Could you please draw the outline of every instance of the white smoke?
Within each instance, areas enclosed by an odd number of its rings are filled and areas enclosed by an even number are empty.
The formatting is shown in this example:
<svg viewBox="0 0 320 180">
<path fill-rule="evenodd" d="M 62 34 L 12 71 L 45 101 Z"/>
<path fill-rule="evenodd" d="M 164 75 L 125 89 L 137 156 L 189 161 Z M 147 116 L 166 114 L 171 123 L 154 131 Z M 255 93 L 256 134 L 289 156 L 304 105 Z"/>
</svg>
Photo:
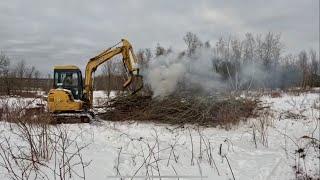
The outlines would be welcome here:
<svg viewBox="0 0 320 180">
<path fill-rule="evenodd" d="M 187 87 L 192 88 L 200 88 L 204 91 L 208 92 L 213 91 L 224 86 L 224 84 L 220 80 L 220 75 L 214 72 L 213 67 L 214 69 L 212 55 L 208 50 L 204 49 L 200 49 L 191 57 L 183 56 L 179 58 L 179 54 L 174 53 L 170 53 L 167 55 L 163 55 L 156 58 L 150 61 L 148 70 L 145 75 L 148 84 L 150 85 L 155 97 L 159 96 L 162 97 L 166 96 L 174 92 L 178 87 L 180 82 L 183 82 Z"/>
<path fill-rule="evenodd" d="M 292 86 L 294 83 L 299 81 L 300 76 L 296 69 L 289 69 L 285 66 L 274 67 L 267 69 L 265 67 L 260 61 L 256 60 L 251 62 L 244 61 L 231 62 L 218 57 L 214 55 L 212 49 L 206 48 L 198 48 L 196 52 L 190 57 L 175 53 L 171 53 L 157 57 L 151 60 L 148 65 L 148 69 L 143 73 L 147 84 L 149 84 L 153 93 L 154 97 L 163 97 L 171 94 L 177 91 L 184 90 L 190 90 L 194 93 L 198 93 L 215 94 L 222 91 L 229 90 L 234 91 L 241 90 L 245 90 L 257 88 L 278 88 Z M 222 63 L 227 63 L 228 69 L 227 67 L 228 73 L 224 72 L 223 73 L 226 77 L 222 77 L 221 73 L 217 73 L 216 66 L 217 64 L 219 69 L 227 68 L 218 66 Z"/>
<path fill-rule="evenodd" d="M 177 58 L 172 54 L 171 54 L 167 56 L 162 56 L 156 59 L 150 64 L 149 63 L 149 67 L 146 78 L 148 83 L 149 83 L 154 94 L 154 96 L 165 96 L 170 94 L 175 90 L 179 80 L 181 80 L 186 72 L 185 62 L 178 62 Z"/>
</svg>

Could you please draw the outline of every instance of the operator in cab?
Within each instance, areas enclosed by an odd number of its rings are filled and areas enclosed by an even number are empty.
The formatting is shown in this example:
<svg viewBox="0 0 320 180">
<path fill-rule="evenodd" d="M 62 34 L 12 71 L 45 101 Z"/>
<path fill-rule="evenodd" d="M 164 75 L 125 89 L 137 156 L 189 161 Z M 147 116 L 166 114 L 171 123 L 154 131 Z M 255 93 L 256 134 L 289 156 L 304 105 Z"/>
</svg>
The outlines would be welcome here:
<svg viewBox="0 0 320 180">
<path fill-rule="evenodd" d="M 72 74 L 73 73 L 67 73 L 66 76 L 63 81 L 63 86 L 66 87 L 71 87 L 73 83 Z"/>
</svg>

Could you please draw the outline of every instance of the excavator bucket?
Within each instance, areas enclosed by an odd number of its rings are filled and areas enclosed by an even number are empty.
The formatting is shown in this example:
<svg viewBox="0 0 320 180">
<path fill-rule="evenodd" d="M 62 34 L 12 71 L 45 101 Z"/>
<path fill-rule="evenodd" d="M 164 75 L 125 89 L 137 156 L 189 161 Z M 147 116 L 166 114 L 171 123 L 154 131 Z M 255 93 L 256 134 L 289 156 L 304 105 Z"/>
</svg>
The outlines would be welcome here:
<svg viewBox="0 0 320 180">
<path fill-rule="evenodd" d="M 129 76 L 126 82 L 123 84 L 123 88 L 126 88 L 130 90 L 131 94 L 134 94 L 140 91 L 143 87 L 143 76 L 139 75 L 131 75 L 133 76 Z"/>
<path fill-rule="evenodd" d="M 135 88 L 132 92 L 132 94 L 134 94 L 140 91 L 143 87 L 143 76 L 139 75 L 135 75 L 137 76 L 134 76 L 134 81 L 133 81 Z"/>
<path fill-rule="evenodd" d="M 123 85 L 123 88 L 127 88 L 132 93 L 130 94 L 134 94 L 140 91 L 143 87 L 143 77 L 140 75 L 133 75 L 135 76 L 130 76 L 127 80 Z"/>
</svg>

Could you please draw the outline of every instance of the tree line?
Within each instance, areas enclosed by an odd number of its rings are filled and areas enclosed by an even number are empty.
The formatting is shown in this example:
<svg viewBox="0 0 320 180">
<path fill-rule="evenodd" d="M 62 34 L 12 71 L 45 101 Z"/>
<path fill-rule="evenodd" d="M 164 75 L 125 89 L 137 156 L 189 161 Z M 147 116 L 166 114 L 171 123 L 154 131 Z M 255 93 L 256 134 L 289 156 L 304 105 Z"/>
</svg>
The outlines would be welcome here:
<svg viewBox="0 0 320 180">
<path fill-rule="evenodd" d="M 231 88 L 235 90 L 249 88 L 281 88 L 300 87 L 304 88 L 320 86 L 320 65 L 319 54 L 313 49 L 307 50 L 302 50 L 296 53 L 285 53 L 285 44 L 282 42 L 280 34 L 271 32 L 264 34 L 259 34 L 247 33 L 241 38 L 235 36 L 221 37 L 215 42 L 209 41 L 202 41 L 196 33 L 188 32 L 181 38 L 185 44 L 185 48 L 181 50 L 175 50 L 171 47 L 165 47 L 159 44 L 154 48 L 149 48 L 139 49 L 136 54 L 141 70 L 148 69 L 148 64 L 152 61 L 156 61 L 157 57 L 164 56 L 174 53 L 178 54 L 178 58 L 182 58 L 187 57 L 191 58 L 195 57 L 198 50 L 204 49 L 212 54 L 208 58 L 212 59 L 212 71 L 219 74 L 222 81 L 228 82 Z M 15 64 L 11 64 L 10 58 L 5 53 L 0 52 L 0 93 L 9 95 L 19 92 L 39 89 L 48 90 L 52 85 L 51 77 L 43 78 L 39 70 L 32 66 L 27 65 L 26 61 L 22 60 Z M 102 68 L 102 74 L 95 77 L 95 85 L 95 89 L 100 90 L 107 90 L 108 93 L 112 90 L 121 90 L 123 82 L 126 78 L 126 72 L 120 59 L 112 61 L 108 61 Z M 249 81 L 244 81 L 244 77 L 243 72 L 250 68 L 252 69 L 257 68 L 265 73 L 263 81 L 259 82 Z"/>
<path fill-rule="evenodd" d="M 51 84 L 51 78 L 42 78 L 40 71 L 35 68 L 35 66 L 31 66 L 27 64 L 25 60 L 19 60 L 16 64 L 12 64 L 11 59 L 4 52 L 0 52 L 0 94 L 4 95 L 27 94 L 31 91 L 43 90 L 47 90 Z"/>
<path fill-rule="evenodd" d="M 142 70 L 148 68 L 148 64 L 152 61 L 156 61 L 157 57 L 164 56 L 174 53 L 178 54 L 178 60 L 185 57 L 196 58 L 197 51 L 203 49 L 212 53 L 208 58 L 212 59 L 212 71 L 219 74 L 222 81 L 228 82 L 232 90 L 237 90 L 251 88 L 278 88 L 285 89 L 293 87 L 299 87 L 304 88 L 320 86 L 320 65 L 319 54 L 313 49 L 307 50 L 302 50 L 296 53 L 285 53 L 285 45 L 281 39 L 281 34 L 277 33 L 269 32 L 265 34 L 259 34 L 247 33 L 241 38 L 234 36 L 224 37 L 220 37 L 217 41 L 213 43 L 209 41 L 202 41 L 197 34 L 188 31 L 182 38 L 185 44 L 185 49 L 179 51 L 175 50 L 171 47 L 167 48 L 158 44 L 154 49 L 148 48 L 138 50 L 136 54 Z M 108 90 L 113 89 L 117 89 L 120 81 L 113 81 L 109 77 L 122 76 L 123 71 L 119 70 L 122 66 L 121 61 L 111 61 L 104 66 L 105 72 L 98 78 L 105 79 L 103 83 L 99 83 L 100 86 Z M 263 73 L 260 78 L 250 81 L 244 77 L 244 73 L 251 69 L 256 68 Z"/>
</svg>

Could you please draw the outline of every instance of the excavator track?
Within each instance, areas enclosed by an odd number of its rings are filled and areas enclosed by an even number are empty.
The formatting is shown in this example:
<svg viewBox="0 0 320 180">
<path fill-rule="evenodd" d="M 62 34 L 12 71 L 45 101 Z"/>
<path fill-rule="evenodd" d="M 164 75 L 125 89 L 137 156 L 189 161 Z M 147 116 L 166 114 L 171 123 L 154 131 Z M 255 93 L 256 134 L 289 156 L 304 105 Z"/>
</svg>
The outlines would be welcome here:
<svg viewBox="0 0 320 180">
<path fill-rule="evenodd" d="M 52 114 L 52 119 L 53 119 L 51 123 L 54 124 L 61 124 L 61 123 L 65 124 L 82 123 L 89 123 L 93 121 L 94 119 L 94 114 L 91 112 L 72 112 L 68 113 L 56 113 Z"/>
</svg>

